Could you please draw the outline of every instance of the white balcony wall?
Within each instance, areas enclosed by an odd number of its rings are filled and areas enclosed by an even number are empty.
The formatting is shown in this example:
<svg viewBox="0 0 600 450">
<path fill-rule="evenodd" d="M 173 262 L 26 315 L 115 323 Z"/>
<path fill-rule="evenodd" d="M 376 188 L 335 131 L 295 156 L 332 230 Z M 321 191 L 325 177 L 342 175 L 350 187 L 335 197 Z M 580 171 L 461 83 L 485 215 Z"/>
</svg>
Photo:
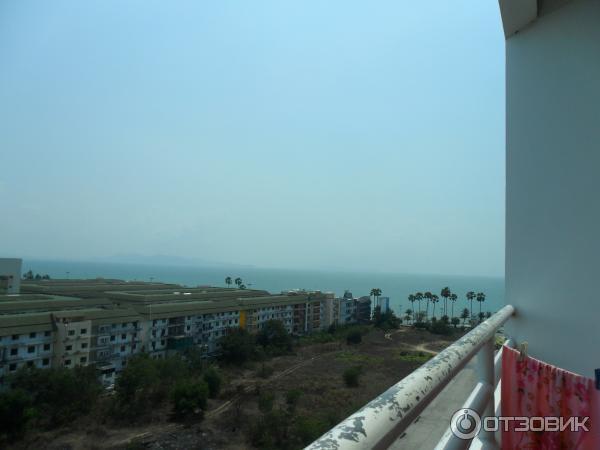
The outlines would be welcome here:
<svg viewBox="0 0 600 450">
<path fill-rule="evenodd" d="M 507 324 L 507 330 L 519 341 L 528 340 L 531 355 L 592 378 L 594 369 L 600 367 L 598 344 L 600 340 L 600 303 L 597 290 L 600 275 L 600 0 L 575 0 L 543 16 L 507 40 L 507 147 L 506 302 L 515 306 L 518 315 Z"/>
</svg>

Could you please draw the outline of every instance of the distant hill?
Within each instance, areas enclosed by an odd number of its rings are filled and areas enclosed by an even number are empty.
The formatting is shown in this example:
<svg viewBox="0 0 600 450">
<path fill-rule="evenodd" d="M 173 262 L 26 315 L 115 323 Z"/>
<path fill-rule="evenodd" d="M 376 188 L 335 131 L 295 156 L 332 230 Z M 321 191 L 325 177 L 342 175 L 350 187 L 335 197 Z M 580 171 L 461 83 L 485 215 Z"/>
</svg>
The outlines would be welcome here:
<svg viewBox="0 0 600 450">
<path fill-rule="evenodd" d="M 111 263 L 134 264 L 142 265 L 165 266 L 181 266 L 204 267 L 241 267 L 250 268 L 255 266 L 249 265 L 245 265 L 207 260 L 199 258 L 192 258 L 168 255 L 117 254 L 112 256 L 95 258 L 93 261 Z"/>
</svg>

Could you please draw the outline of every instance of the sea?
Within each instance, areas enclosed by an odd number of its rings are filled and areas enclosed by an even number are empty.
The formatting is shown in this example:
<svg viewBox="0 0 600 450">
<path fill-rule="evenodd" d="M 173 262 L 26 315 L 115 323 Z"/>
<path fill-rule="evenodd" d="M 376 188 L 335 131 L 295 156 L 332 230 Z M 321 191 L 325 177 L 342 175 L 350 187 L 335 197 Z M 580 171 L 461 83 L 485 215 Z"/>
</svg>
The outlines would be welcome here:
<svg viewBox="0 0 600 450">
<path fill-rule="evenodd" d="M 369 294 L 372 288 L 382 289 L 382 296 L 390 297 L 390 306 L 397 314 L 401 314 L 411 306 L 407 299 L 410 294 L 429 291 L 439 296 L 442 288 L 447 286 L 459 297 L 454 307 L 455 313 L 470 305 L 464 296 L 468 291 L 483 292 L 487 295 L 482 307 L 483 311 L 495 312 L 504 305 L 504 278 L 498 277 L 463 276 L 450 275 L 350 272 L 261 268 L 240 266 L 198 267 L 178 265 L 159 265 L 98 262 L 38 260 L 23 260 L 23 272 L 31 270 L 35 273 L 47 274 L 54 278 L 113 278 L 132 281 L 150 281 L 182 284 L 189 287 L 195 287 L 201 285 L 226 286 L 224 281 L 227 276 L 234 278 L 240 277 L 248 288 L 261 289 L 274 293 L 294 289 L 319 290 L 326 292 L 333 292 L 339 297 L 347 290 L 357 297 Z M 479 311 L 478 302 L 473 302 L 473 311 Z"/>
</svg>

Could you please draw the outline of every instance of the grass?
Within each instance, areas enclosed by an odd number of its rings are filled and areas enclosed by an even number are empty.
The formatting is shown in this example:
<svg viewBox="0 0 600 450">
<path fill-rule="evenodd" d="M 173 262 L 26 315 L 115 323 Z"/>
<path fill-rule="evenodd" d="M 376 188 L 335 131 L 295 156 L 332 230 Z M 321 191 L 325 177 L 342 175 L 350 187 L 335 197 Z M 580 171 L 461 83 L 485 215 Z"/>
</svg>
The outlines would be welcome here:
<svg viewBox="0 0 600 450">
<path fill-rule="evenodd" d="M 426 362 L 434 356 L 428 353 L 417 351 L 412 351 L 400 350 L 396 349 L 394 352 L 395 359 L 406 362 L 417 362 L 422 363 Z"/>
<path fill-rule="evenodd" d="M 342 361 L 354 364 L 380 364 L 384 362 L 384 358 L 377 356 L 373 356 L 356 352 L 348 351 L 343 351 L 337 354 L 336 354 L 335 358 Z"/>
</svg>

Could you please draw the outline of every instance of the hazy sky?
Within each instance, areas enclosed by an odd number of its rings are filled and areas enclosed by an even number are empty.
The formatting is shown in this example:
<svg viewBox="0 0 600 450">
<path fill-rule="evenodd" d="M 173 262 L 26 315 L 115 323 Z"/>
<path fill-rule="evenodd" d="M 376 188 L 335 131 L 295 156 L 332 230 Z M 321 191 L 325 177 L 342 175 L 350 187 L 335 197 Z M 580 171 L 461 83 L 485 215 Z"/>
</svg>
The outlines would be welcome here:
<svg viewBox="0 0 600 450">
<path fill-rule="evenodd" d="M 430 1 L 426 2 L 329 0 L 273 1 L 18 1 L 0 2 L 0 256 L 84 259 L 125 253 L 164 254 L 270 267 L 323 268 L 393 272 L 503 275 L 504 260 L 504 44 L 497 0 Z"/>
</svg>

